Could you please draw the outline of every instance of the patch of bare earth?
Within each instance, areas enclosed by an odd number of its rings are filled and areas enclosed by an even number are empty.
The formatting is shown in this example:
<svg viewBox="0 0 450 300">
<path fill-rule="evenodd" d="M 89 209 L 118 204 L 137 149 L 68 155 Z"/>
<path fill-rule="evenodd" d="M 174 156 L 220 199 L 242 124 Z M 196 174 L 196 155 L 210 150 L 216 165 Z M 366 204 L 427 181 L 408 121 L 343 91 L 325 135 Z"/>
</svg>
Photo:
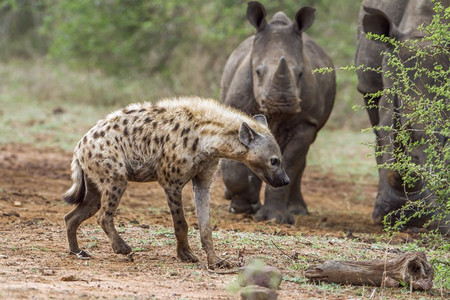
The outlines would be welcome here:
<svg viewBox="0 0 450 300">
<path fill-rule="evenodd" d="M 162 190 L 157 183 L 131 183 L 122 200 L 115 220 L 123 236 L 135 250 L 134 261 L 113 253 L 105 235 L 97 225 L 94 217 L 82 224 L 78 233 L 80 245 L 94 256 L 88 260 L 81 260 L 67 253 L 63 216 L 73 208 L 61 201 L 61 194 L 71 186 L 70 171 L 71 154 L 53 149 L 38 149 L 23 145 L 6 145 L 0 147 L 0 299 L 19 298 L 156 298 L 161 299 L 196 298 L 230 299 L 240 297 L 226 289 L 236 275 L 208 270 L 205 264 L 206 257 L 200 247 L 198 231 L 190 235 L 190 243 L 200 259 L 200 263 L 188 264 L 180 262 L 176 257 L 171 218 Z M 360 233 L 378 233 L 382 231 L 369 220 L 376 186 L 339 181 L 335 176 L 306 171 L 303 190 L 311 215 L 298 218 L 296 226 L 280 225 L 269 222 L 255 223 L 249 216 L 229 214 L 227 210 L 229 202 L 223 198 L 223 184 L 219 177 L 215 179 L 212 190 L 211 211 L 215 233 L 225 236 L 230 232 L 251 232 L 266 233 L 268 237 L 281 234 L 289 236 L 295 235 L 345 237 L 347 232 Z M 216 240 L 216 249 L 220 255 L 225 254 L 233 264 L 247 263 L 251 258 L 263 254 L 285 274 L 302 276 L 302 271 L 289 269 L 283 264 L 290 259 L 276 247 L 260 248 L 251 244 L 236 247 L 231 240 Z M 304 289 L 296 282 L 284 281 L 279 292 L 280 299 L 297 299 L 303 297 L 319 297 L 324 296 L 319 289 Z M 190 228 L 197 227 L 191 188 L 187 186 L 184 191 L 185 210 Z M 288 251 L 307 255 L 314 252 L 310 243 L 301 243 Z"/>
</svg>

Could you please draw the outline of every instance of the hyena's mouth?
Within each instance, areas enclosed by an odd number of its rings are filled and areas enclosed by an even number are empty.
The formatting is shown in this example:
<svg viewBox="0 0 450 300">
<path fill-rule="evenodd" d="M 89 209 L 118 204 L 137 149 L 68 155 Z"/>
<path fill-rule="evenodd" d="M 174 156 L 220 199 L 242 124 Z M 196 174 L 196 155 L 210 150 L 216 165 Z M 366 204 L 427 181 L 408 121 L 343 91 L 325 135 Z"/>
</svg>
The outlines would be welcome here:
<svg viewBox="0 0 450 300">
<path fill-rule="evenodd" d="M 279 177 L 271 178 L 265 174 L 264 175 L 264 181 L 271 186 L 275 188 L 278 188 L 286 185 L 290 182 L 289 181 L 285 181 L 284 179 Z"/>
</svg>

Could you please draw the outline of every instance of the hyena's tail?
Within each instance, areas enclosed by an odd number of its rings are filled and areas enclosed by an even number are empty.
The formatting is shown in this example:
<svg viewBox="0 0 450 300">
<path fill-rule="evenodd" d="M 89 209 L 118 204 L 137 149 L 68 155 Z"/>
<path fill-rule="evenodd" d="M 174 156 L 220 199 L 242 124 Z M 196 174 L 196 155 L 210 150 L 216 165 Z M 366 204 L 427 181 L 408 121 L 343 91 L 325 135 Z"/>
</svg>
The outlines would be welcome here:
<svg viewBox="0 0 450 300">
<path fill-rule="evenodd" d="M 73 185 L 71 187 L 67 192 L 63 194 L 64 201 L 70 204 L 78 204 L 82 202 L 84 198 L 85 194 L 84 172 L 81 167 L 79 163 L 77 158 L 74 158 L 71 165 Z"/>
</svg>

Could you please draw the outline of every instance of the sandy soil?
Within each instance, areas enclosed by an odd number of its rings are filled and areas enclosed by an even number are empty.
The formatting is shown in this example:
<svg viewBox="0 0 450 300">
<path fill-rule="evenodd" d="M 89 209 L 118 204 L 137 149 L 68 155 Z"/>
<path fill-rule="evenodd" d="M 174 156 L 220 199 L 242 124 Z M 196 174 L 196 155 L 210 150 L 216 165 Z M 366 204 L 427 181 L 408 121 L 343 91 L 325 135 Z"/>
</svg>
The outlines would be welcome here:
<svg viewBox="0 0 450 300">
<path fill-rule="evenodd" d="M 71 186 L 70 171 L 71 154 L 52 149 L 35 149 L 31 146 L 17 145 L 0 146 L 0 298 L 117 298 L 160 299 L 201 298 L 226 299 L 239 297 L 225 289 L 236 274 L 222 274 L 208 270 L 205 264 L 206 257 L 198 246 L 198 236 L 192 237 L 191 244 L 200 258 L 200 264 L 185 264 L 176 259 L 175 244 L 162 241 L 172 239 L 171 234 L 161 234 L 161 241 L 156 235 L 156 241 L 142 246 L 131 261 L 112 252 L 106 237 L 92 218 L 83 224 L 78 233 L 80 243 L 84 248 L 94 241 L 89 251 L 94 255 L 90 260 L 81 260 L 67 253 L 64 224 L 61 218 L 73 208 L 61 201 L 61 194 Z M 295 226 L 273 224 L 269 222 L 255 223 L 249 216 L 229 214 L 227 210 L 229 202 L 223 198 L 223 185 L 220 177 L 216 178 L 212 192 L 212 217 L 215 231 L 261 232 L 294 235 L 300 233 L 306 235 L 345 237 L 346 232 L 361 233 L 381 233 L 381 228 L 372 224 L 370 216 L 376 189 L 375 185 L 355 184 L 351 182 L 341 182 L 336 177 L 307 170 L 304 179 L 304 193 L 311 215 L 298 218 Z M 123 236 L 135 248 L 146 233 L 166 225 L 171 230 L 171 218 L 162 190 L 157 183 L 131 183 L 122 201 L 115 221 L 122 226 Z M 303 297 L 321 297 L 321 291 L 301 291 L 297 283 L 283 282 L 279 299 L 297 299 Z M 185 210 L 190 227 L 196 227 L 192 190 L 187 186 L 184 191 Z M 240 256 L 245 260 L 262 249 L 254 249 L 250 244 Z M 222 243 L 217 249 L 218 253 L 231 253 L 230 246 Z M 279 256 L 275 249 L 265 255 Z M 230 259 L 236 263 L 237 256 Z"/>
</svg>

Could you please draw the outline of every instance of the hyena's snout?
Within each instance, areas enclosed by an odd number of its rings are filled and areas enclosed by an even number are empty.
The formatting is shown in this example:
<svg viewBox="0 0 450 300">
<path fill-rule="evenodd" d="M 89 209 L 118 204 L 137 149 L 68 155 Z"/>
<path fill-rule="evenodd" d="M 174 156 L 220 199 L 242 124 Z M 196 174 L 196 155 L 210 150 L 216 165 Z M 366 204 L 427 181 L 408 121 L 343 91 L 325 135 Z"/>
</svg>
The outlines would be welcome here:
<svg viewBox="0 0 450 300">
<path fill-rule="evenodd" d="M 271 186 L 276 188 L 284 186 L 289 184 L 290 183 L 290 179 L 283 168 L 280 168 L 279 172 L 274 173 L 272 177 L 266 178 L 268 182 Z"/>
</svg>

